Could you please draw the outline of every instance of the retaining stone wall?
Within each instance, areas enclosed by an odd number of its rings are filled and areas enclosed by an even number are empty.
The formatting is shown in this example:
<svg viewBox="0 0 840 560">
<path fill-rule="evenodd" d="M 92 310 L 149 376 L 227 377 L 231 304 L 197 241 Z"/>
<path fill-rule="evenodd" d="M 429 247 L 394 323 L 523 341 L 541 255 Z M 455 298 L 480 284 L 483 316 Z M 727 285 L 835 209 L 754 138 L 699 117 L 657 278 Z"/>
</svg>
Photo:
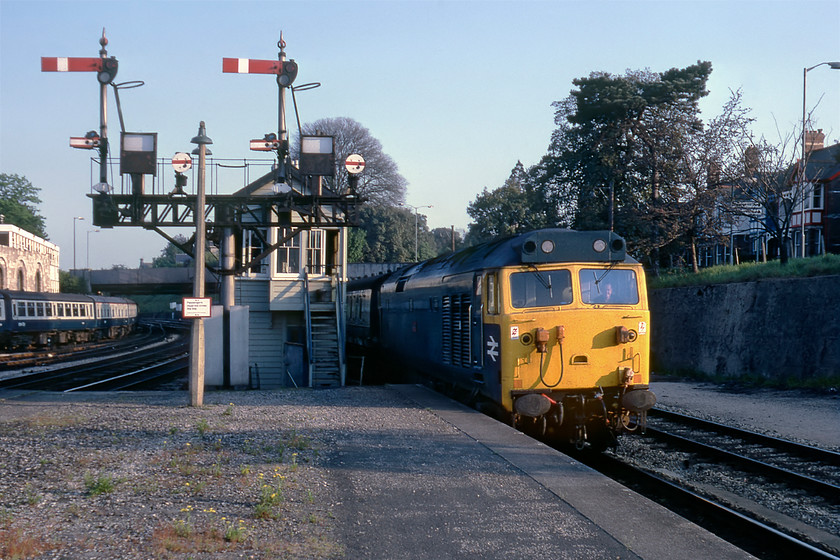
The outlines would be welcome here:
<svg viewBox="0 0 840 560">
<path fill-rule="evenodd" d="M 826 276 L 814 278 L 769 280 L 744 283 L 650 290 L 652 370 L 664 373 L 695 372 L 733 377 L 748 375 L 776 378 L 795 378 L 800 380 L 830 376 L 840 376 L 840 276 Z"/>
</svg>

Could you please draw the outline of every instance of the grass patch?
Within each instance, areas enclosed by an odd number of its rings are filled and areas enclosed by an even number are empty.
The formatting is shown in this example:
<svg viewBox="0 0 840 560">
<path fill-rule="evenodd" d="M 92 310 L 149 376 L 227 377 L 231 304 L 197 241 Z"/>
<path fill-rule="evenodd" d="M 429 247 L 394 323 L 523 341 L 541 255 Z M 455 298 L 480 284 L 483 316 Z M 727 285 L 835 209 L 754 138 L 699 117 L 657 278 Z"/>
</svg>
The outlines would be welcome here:
<svg viewBox="0 0 840 560">
<path fill-rule="evenodd" d="M 667 273 L 657 278 L 648 277 L 648 288 L 652 289 L 714 284 L 720 284 L 755 281 L 765 279 L 802 278 L 829 275 L 840 275 L 840 255 L 827 254 L 820 256 L 801 259 L 791 259 L 786 265 L 782 266 L 779 260 L 765 263 L 743 263 L 739 265 L 721 265 L 701 269 L 698 273 L 688 272 Z"/>
<path fill-rule="evenodd" d="M 96 476 L 87 472 L 84 476 L 84 484 L 87 491 L 88 495 L 92 497 L 113 492 L 117 484 L 121 482 L 121 480 L 115 478 L 109 474 L 101 474 Z"/>
</svg>

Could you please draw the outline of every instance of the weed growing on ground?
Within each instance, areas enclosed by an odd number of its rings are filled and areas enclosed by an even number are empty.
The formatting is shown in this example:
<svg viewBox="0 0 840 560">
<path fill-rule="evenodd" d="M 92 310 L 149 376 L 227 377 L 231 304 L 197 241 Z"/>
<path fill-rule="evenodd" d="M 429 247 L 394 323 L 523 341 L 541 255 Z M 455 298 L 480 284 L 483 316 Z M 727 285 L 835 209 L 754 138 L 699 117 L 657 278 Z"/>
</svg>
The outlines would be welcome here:
<svg viewBox="0 0 840 560">
<path fill-rule="evenodd" d="M 117 484 L 122 481 L 109 474 L 101 474 L 97 476 L 90 473 L 85 473 L 84 478 L 84 484 L 89 496 L 91 497 L 113 492 Z"/>
<path fill-rule="evenodd" d="M 42 553 L 57 548 L 54 544 L 47 542 L 32 531 L 26 531 L 22 528 L 4 527 L 0 529 L 0 558 L 11 560 L 21 560 L 34 557 Z"/>
<path fill-rule="evenodd" d="M 196 424 L 196 428 L 200 436 L 203 437 L 209 428 L 209 424 L 205 418 L 201 418 Z"/>
<path fill-rule="evenodd" d="M 40 502 L 41 496 L 33 487 L 31 483 L 26 483 L 24 490 L 24 494 L 27 505 L 33 506 Z"/>
</svg>

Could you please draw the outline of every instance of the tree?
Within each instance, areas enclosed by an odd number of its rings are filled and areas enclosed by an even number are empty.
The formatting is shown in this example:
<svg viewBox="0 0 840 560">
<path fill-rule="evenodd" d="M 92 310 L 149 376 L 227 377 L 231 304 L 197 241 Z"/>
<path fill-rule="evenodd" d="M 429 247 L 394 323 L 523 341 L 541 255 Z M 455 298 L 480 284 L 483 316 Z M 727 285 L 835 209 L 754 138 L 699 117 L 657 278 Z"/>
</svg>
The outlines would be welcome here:
<svg viewBox="0 0 840 560">
<path fill-rule="evenodd" d="M 543 167 L 554 171 L 570 184 L 567 190 L 578 194 L 574 226 L 580 229 L 617 229 L 627 238 L 629 246 L 645 253 L 655 270 L 659 264 L 659 249 L 671 242 L 674 214 L 663 210 L 679 202 L 681 194 L 681 162 L 685 161 L 683 148 L 687 138 L 702 131 L 698 103 L 707 93 L 705 86 L 712 69 L 710 62 L 700 62 L 683 69 L 672 69 L 662 73 L 646 71 L 629 71 L 622 77 L 594 71 L 589 77 L 573 80 L 577 87 L 566 100 L 554 102 L 557 131 L 552 137 L 551 160 Z"/>
<path fill-rule="evenodd" d="M 415 262 L 415 218 L 417 221 L 418 258 L 422 260 L 436 256 L 430 234 L 426 225 L 426 217 L 422 215 L 415 216 L 409 209 L 400 207 L 365 205 L 360 212 L 360 221 L 363 227 L 353 229 L 350 234 L 348 258 L 350 262 L 395 263 Z"/>
<path fill-rule="evenodd" d="M 508 178 L 502 186 L 494 190 L 490 191 L 485 187 L 475 200 L 468 205 L 467 212 L 474 221 L 469 224 L 468 236 L 471 244 L 475 244 L 496 238 L 508 236 L 534 229 L 534 222 L 530 208 L 528 192 L 525 187 L 526 175 L 522 162 L 518 161 Z"/>
<path fill-rule="evenodd" d="M 153 259 L 152 266 L 156 268 L 172 268 L 179 267 L 194 266 L 191 253 L 194 252 L 193 240 L 186 238 L 183 234 L 178 234 L 173 237 L 174 243 L 171 240 L 161 251 L 160 256 Z M 211 266 L 218 265 L 218 257 L 209 246 L 205 252 L 205 266 Z M 177 257 L 180 255 L 189 255 L 189 258 L 181 257 Z M 184 249 L 191 252 L 188 254 Z"/>
<path fill-rule="evenodd" d="M 458 250 L 464 246 L 464 241 L 460 233 L 452 228 L 447 228 L 443 227 L 433 229 L 430 233 L 433 245 L 433 249 L 435 256 L 439 256 L 448 254 Z"/>
<path fill-rule="evenodd" d="M 168 242 L 161 251 L 161 255 L 153 259 L 152 266 L 156 268 L 172 268 L 186 265 L 182 263 L 178 263 L 177 255 L 183 255 L 186 253 L 175 244 L 171 242 Z M 177 243 L 183 246 L 188 243 L 188 239 L 183 234 L 176 234 L 173 238 Z"/>
<path fill-rule="evenodd" d="M 336 161 L 336 175 L 325 179 L 326 187 L 335 192 L 345 192 L 348 187 L 347 174 L 343 166 L 347 156 L 357 153 L 365 158 L 365 171 L 360 174 L 357 192 L 368 204 L 398 206 L 404 203 L 407 181 L 399 172 L 397 165 L 390 156 L 384 153 L 380 141 L 373 137 L 368 129 L 355 120 L 346 117 L 322 118 L 312 123 L 307 123 L 302 126 L 302 133 L 306 135 L 317 134 L 334 136 L 334 145 Z"/>
<path fill-rule="evenodd" d="M 59 289 L 60 293 L 82 293 L 80 294 L 88 293 L 87 283 L 83 277 L 71 275 L 71 272 L 59 270 Z"/>
<path fill-rule="evenodd" d="M 46 239 L 45 220 L 40 214 L 36 206 L 41 203 L 39 196 L 40 189 L 34 186 L 24 177 L 13 174 L 0 174 L 0 215 L 4 216 L 3 222 L 13 224 L 33 234 Z"/>
</svg>

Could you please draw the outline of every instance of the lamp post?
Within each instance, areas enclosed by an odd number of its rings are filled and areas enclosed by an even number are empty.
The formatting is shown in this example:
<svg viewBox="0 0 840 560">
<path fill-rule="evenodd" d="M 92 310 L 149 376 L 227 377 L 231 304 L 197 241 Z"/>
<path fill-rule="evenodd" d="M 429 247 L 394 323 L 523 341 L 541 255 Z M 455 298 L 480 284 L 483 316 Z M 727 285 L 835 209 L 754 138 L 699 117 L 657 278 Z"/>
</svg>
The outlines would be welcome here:
<svg viewBox="0 0 840 560">
<path fill-rule="evenodd" d="M 96 230 L 87 230 L 86 252 L 86 269 L 90 271 L 89 262 L 89 244 L 90 240 L 89 237 L 91 233 L 97 233 L 101 230 L 97 229 L 94 229 Z"/>
<path fill-rule="evenodd" d="M 84 220 L 84 217 L 79 216 L 77 217 L 73 217 L 73 270 L 77 269 L 76 268 L 76 221 L 80 220 Z"/>
<path fill-rule="evenodd" d="M 418 251 L 419 248 L 418 243 L 419 221 L 418 214 L 418 210 L 422 208 L 432 208 L 432 205 L 424 205 L 416 206 L 408 204 L 403 205 L 413 209 L 415 214 L 415 262 L 419 262 Z"/>
<path fill-rule="evenodd" d="M 207 145 L 214 143 L 206 134 L 205 123 L 201 120 L 198 133 L 190 142 L 198 145 L 199 165 L 196 204 L 194 212 L 196 228 L 194 251 L 195 270 L 194 283 L 194 297 L 199 298 L 204 297 L 205 272 L 205 238 L 206 232 L 205 215 L 206 191 L 205 182 Z M 204 349 L 204 326 L 202 317 L 192 319 L 189 379 L 190 405 L 196 407 L 203 405 L 204 384 L 205 380 L 204 371 L 205 362 Z"/>
<path fill-rule="evenodd" d="M 805 182 L 806 178 L 805 174 L 806 160 L 806 140 L 807 118 L 806 109 L 807 73 L 816 68 L 827 64 L 831 69 L 840 70 L 840 62 L 835 61 L 833 62 L 824 62 L 803 69 L 803 95 L 802 118 L 802 156 L 800 168 L 800 180 L 799 182 L 802 195 L 801 208 L 801 218 L 800 222 L 801 230 L 801 257 L 805 258 L 805 205 L 806 191 Z"/>
</svg>

